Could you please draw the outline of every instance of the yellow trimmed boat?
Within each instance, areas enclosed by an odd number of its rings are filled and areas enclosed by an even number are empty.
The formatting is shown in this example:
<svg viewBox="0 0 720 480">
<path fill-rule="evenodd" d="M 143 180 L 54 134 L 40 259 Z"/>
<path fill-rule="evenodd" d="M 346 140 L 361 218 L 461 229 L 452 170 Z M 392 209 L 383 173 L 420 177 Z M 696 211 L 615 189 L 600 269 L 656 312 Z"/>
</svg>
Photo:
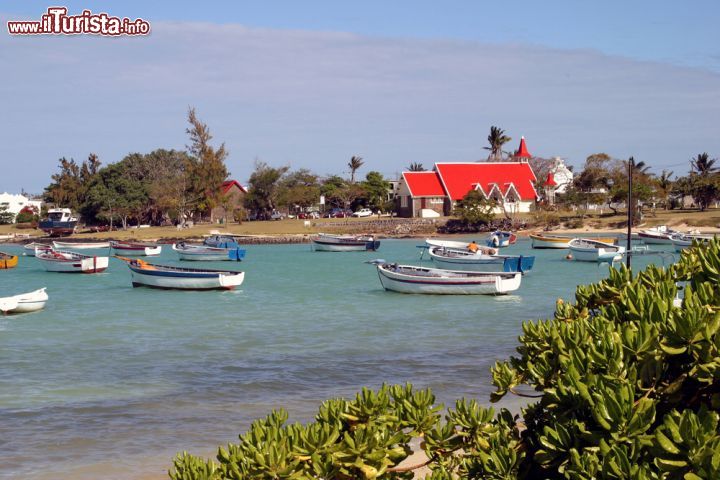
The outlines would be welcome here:
<svg viewBox="0 0 720 480">
<path fill-rule="evenodd" d="M 18 256 L 9 254 L 8 253 L 0 252 L 0 269 L 8 269 L 16 267 L 18 262 Z"/>
<path fill-rule="evenodd" d="M 565 249 L 569 248 L 569 242 L 578 237 L 545 234 L 541 232 L 537 232 L 529 235 L 529 237 L 532 241 L 532 248 L 539 249 Z M 592 240 L 594 240 L 612 244 L 616 243 L 617 239 L 616 237 L 592 237 Z"/>
</svg>

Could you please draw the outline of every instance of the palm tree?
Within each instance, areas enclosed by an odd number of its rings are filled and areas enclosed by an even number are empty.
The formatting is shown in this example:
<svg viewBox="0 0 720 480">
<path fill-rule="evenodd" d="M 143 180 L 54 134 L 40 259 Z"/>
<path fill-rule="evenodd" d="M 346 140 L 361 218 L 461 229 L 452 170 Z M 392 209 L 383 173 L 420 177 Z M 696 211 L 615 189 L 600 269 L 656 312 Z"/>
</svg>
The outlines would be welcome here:
<svg viewBox="0 0 720 480">
<path fill-rule="evenodd" d="M 348 164 L 349 169 L 350 167 L 351 173 L 351 183 L 355 183 L 354 181 L 354 177 L 355 173 L 364 163 L 362 157 L 358 156 L 352 156 L 350 161 Z"/>
<path fill-rule="evenodd" d="M 491 126 L 490 135 L 487 137 L 490 147 L 483 147 L 487 150 L 490 150 L 490 154 L 487 160 L 502 161 L 502 146 L 512 140 L 511 137 L 506 136 L 504 130 L 495 126 Z"/>
<path fill-rule="evenodd" d="M 632 168 L 634 176 L 635 175 L 647 175 L 650 167 L 643 161 L 639 161 L 641 162 L 634 163 Z"/>
<path fill-rule="evenodd" d="M 426 171 L 422 163 L 416 162 L 412 162 L 409 166 L 409 171 L 414 172 L 421 172 Z"/>
<path fill-rule="evenodd" d="M 663 170 L 658 178 L 657 176 L 656 183 L 657 191 L 661 196 L 664 203 L 664 209 L 667 210 L 668 208 L 668 197 L 672 187 L 673 183 L 671 179 L 674 172 L 672 171 Z"/>
<path fill-rule="evenodd" d="M 691 168 L 691 173 L 697 173 L 702 177 L 706 177 L 710 174 L 717 170 L 717 167 L 712 166 L 716 163 L 716 159 L 710 159 L 707 152 L 703 152 L 696 157 L 690 160 Z"/>
</svg>

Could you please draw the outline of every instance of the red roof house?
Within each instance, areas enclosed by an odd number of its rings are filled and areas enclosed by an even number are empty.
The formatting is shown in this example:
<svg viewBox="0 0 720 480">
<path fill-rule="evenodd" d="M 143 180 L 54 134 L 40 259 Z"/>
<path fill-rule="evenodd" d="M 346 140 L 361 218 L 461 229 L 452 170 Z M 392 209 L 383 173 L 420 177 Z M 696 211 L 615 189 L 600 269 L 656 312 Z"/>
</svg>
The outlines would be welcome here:
<svg viewBox="0 0 720 480">
<path fill-rule="evenodd" d="M 401 216 L 418 216 L 423 209 L 432 209 L 443 215 L 448 215 L 456 202 L 460 200 L 471 190 L 480 190 L 486 198 L 492 198 L 505 203 L 505 211 L 529 211 L 530 206 L 537 200 L 538 195 L 534 187 L 535 176 L 528 162 L 465 162 L 463 163 L 436 163 L 433 171 L 425 172 L 403 172 L 398 192 L 399 203 L 398 211 Z"/>
</svg>

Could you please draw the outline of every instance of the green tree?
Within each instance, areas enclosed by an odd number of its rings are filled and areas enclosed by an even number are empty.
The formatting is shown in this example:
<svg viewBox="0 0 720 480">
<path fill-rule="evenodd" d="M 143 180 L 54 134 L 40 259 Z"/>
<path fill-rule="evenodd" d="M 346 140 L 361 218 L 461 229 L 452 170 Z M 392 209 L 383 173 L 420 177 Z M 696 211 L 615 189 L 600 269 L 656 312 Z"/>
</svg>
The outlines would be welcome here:
<svg viewBox="0 0 720 480">
<path fill-rule="evenodd" d="M 249 179 L 248 192 L 244 200 L 245 206 L 247 209 L 256 213 L 258 219 L 269 219 L 272 212 L 277 208 L 278 203 L 280 180 L 290 168 L 286 167 L 275 168 L 271 167 L 264 162 L 256 161 L 254 171 Z"/>
<path fill-rule="evenodd" d="M 320 184 L 318 176 L 307 169 L 302 169 L 287 174 L 281 179 L 279 184 L 278 203 L 279 205 L 288 207 L 289 210 L 294 210 L 295 206 L 301 208 L 308 208 L 318 204 L 320 195 Z"/>
<path fill-rule="evenodd" d="M 115 164 L 111 164 L 99 171 L 94 181 L 89 187 L 85 206 L 86 212 L 94 212 L 95 217 L 108 219 L 111 225 L 115 216 L 120 218 L 123 229 L 127 229 L 129 218 L 138 219 L 148 200 L 147 192 L 142 182 L 128 173 L 127 163 L 120 162 Z"/>
<path fill-rule="evenodd" d="M 212 211 L 219 203 L 221 194 L 220 187 L 222 183 L 229 175 L 225 163 L 228 153 L 223 142 L 218 149 L 211 146 L 209 142 L 213 138 L 207 125 L 198 119 L 194 108 L 190 107 L 188 111 L 188 121 L 191 126 L 185 130 L 190 138 L 190 144 L 187 148 L 189 153 L 193 160 L 189 169 L 189 175 L 196 206 L 201 213 L 209 214 L 212 223 Z"/>
<path fill-rule="evenodd" d="M 349 209 L 352 203 L 365 195 L 365 191 L 362 186 L 354 183 L 350 183 L 338 176 L 330 176 L 324 180 L 321 188 L 321 192 L 325 197 L 328 204 L 337 207 Z"/>
<path fill-rule="evenodd" d="M 362 157 L 358 156 L 352 156 L 350 162 L 349 160 L 348 166 L 351 172 L 351 176 L 350 183 L 355 183 L 355 172 L 360 168 L 361 168 L 364 163 Z"/>
<path fill-rule="evenodd" d="M 72 209 L 77 212 L 81 204 L 83 194 L 82 189 L 82 180 L 80 174 L 80 166 L 72 159 L 68 160 L 64 157 L 59 159 L 59 167 L 60 171 L 51 176 L 52 183 L 46 187 L 43 196 L 45 202 L 54 204 L 59 207 Z"/>
<path fill-rule="evenodd" d="M 490 145 L 489 147 L 484 147 L 485 149 L 491 151 L 487 161 L 502 161 L 502 149 L 504 144 L 509 142 L 513 139 L 506 135 L 504 130 L 495 126 L 491 126 L 490 133 L 487 138 Z"/>
<path fill-rule="evenodd" d="M 673 182 L 671 178 L 674 172 L 663 169 L 660 175 L 656 179 L 655 184 L 656 188 L 656 192 L 658 196 L 662 201 L 664 205 L 664 209 L 667 210 L 669 205 L 669 197 L 673 186 Z"/>
<path fill-rule="evenodd" d="M 421 172 L 426 171 L 422 163 L 414 162 L 413 162 L 409 164 L 408 170 L 412 172 Z"/>
<path fill-rule="evenodd" d="M 494 211 L 497 206 L 497 202 L 491 199 L 487 199 L 479 190 L 472 190 L 465 195 L 462 200 L 458 201 L 452 215 L 456 216 L 465 223 L 470 225 L 487 224 L 491 222 L 495 217 Z"/>
<path fill-rule="evenodd" d="M 364 198 L 368 207 L 375 211 L 383 211 L 387 203 L 388 191 L 390 187 L 390 183 L 386 181 L 381 173 L 375 171 L 371 171 L 366 176 L 366 178 L 361 185 L 364 191 Z"/>
</svg>

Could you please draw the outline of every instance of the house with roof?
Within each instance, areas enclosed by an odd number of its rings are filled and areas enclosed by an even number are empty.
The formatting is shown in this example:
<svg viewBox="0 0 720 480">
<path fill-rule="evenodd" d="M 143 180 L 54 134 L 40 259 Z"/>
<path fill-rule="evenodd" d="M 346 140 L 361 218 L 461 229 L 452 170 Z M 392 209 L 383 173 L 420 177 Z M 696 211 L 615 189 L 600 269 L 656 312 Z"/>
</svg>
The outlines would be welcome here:
<svg viewBox="0 0 720 480">
<path fill-rule="evenodd" d="M 247 193 L 247 189 L 236 180 L 227 180 L 220 185 L 221 199 L 222 199 L 219 205 L 212 209 L 212 219 L 219 219 L 223 218 L 229 221 L 234 220 L 234 213 L 238 208 L 242 207 L 244 198 Z"/>
<path fill-rule="evenodd" d="M 401 217 L 414 217 L 425 216 L 423 210 L 431 210 L 441 215 L 450 215 L 456 203 L 472 190 L 480 191 L 485 198 L 498 201 L 497 213 L 507 212 L 511 213 L 528 212 L 539 197 L 534 185 L 537 179 L 530 165 L 527 161 L 530 157 L 523 137 L 520 146 L 509 162 L 436 162 L 432 171 L 416 172 L 403 172 L 399 183 L 395 209 Z"/>
</svg>

